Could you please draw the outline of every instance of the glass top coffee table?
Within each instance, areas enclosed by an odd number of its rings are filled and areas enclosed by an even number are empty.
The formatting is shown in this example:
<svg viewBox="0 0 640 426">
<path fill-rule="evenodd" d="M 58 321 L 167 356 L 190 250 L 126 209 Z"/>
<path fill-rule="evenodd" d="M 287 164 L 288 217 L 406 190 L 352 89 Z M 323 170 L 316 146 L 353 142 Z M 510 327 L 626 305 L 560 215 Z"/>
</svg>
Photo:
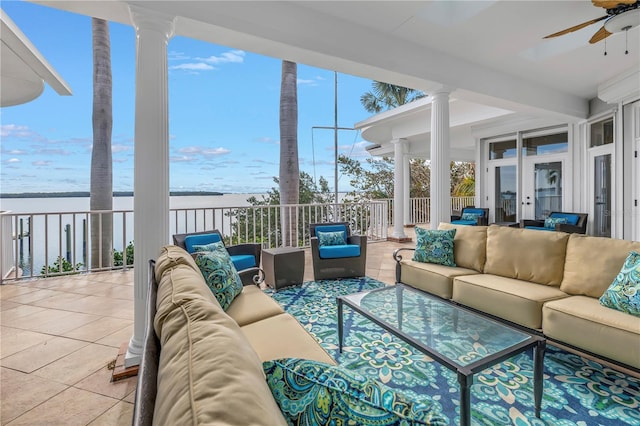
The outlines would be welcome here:
<svg viewBox="0 0 640 426">
<path fill-rule="evenodd" d="M 543 387 L 543 364 L 546 345 L 545 339 L 475 312 L 463 307 L 401 284 L 337 297 L 339 349 L 342 353 L 343 339 L 343 308 L 345 304 L 352 309 L 456 373 L 460 387 L 460 425 L 470 425 L 471 416 L 470 403 L 470 390 L 474 374 L 524 351 L 534 347 L 534 395 L 536 416 L 540 418 L 540 412 Z"/>
</svg>

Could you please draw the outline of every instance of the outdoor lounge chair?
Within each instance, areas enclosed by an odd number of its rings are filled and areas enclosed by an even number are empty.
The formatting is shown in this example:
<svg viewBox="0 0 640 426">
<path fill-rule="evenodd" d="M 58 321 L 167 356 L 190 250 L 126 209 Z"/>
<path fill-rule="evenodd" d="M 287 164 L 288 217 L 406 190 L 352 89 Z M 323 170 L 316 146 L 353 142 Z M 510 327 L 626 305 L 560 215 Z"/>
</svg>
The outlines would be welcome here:
<svg viewBox="0 0 640 426">
<path fill-rule="evenodd" d="M 547 218 L 543 220 L 529 220 L 525 219 L 521 220 L 520 225 L 521 228 L 550 231 L 558 231 L 560 232 L 586 234 L 586 230 L 588 214 L 584 213 L 558 212 L 551 212 Z"/>
<path fill-rule="evenodd" d="M 261 251 L 261 245 L 257 243 L 244 243 L 225 247 L 230 256 L 233 263 L 237 270 L 244 285 L 261 283 L 264 278 L 264 272 L 260 269 Z M 194 245 L 204 245 L 220 241 L 224 244 L 224 240 L 221 233 L 217 229 L 215 230 L 173 235 L 174 244 L 184 249 L 190 253 L 194 253 Z"/>
<path fill-rule="evenodd" d="M 464 207 L 460 213 L 460 215 L 451 215 L 451 224 L 462 225 L 467 225 L 476 226 L 481 225 L 488 226 L 488 220 L 489 208 Z"/>
<path fill-rule="evenodd" d="M 334 223 L 322 223 L 310 224 L 311 248 L 314 276 L 314 280 L 354 277 L 361 277 L 365 275 L 367 236 L 352 235 L 348 222 L 336 222 Z"/>
</svg>

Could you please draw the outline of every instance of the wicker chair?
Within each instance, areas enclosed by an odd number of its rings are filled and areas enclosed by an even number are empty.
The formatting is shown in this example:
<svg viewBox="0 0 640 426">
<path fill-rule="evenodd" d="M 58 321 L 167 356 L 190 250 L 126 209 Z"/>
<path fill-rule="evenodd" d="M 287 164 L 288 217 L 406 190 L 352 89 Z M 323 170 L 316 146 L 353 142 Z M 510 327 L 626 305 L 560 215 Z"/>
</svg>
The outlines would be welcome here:
<svg viewBox="0 0 640 426">
<path fill-rule="evenodd" d="M 311 248 L 314 276 L 314 280 L 354 277 L 360 277 L 365 275 L 366 263 L 366 258 L 367 236 L 351 235 L 350 228 L 348 222 L 335 222 L 333 223 L 322 223 L 310 224 Z M 318 236 L 318 232 L 344 232 L 345 240 L 346 244 L 335 245 L 331 246 L 321 246 Z"/>
<path fill-rule="evenodd" d="M 469 225 L 473 226 L 482 225 L 487 226 L 488 224 L 489 208 L 479 208 L 471 206 L 468 206 L 463 208 L 459 215 L 451 215 L 451 224 L 464 225 Z"/>
<path fill-rule="evenodd" d="M 225 246 L 237 270 L 244 285 L 254 284 L 258 284 L 262 282 L 264 278 L 264 272 L 260 269 L 261 253 L 261 245 L 257 243 L 246 243 L 229 246 Z M 192 253 L 194 245 L 203 245 L 220 241 L 224 242 L 222 235 L 218 230 L 212 230 L 183 234 L 177 234 L 173 235 L 174 244 Z"/>
<path fill-rule="evenodd" d="M 585 234 L 587 224 L 588 214 L 584 213 L 560 212 L 551 212 L 548 217 L 551 218 L 564 218 L 567 223 L 557 223 L 553 224 L 553 227 L 545 226 L 545 220 L 531 220 L 525 219 L 521 220 L 520 225 L 521 228 L 540 230 Z"/>
</svg>

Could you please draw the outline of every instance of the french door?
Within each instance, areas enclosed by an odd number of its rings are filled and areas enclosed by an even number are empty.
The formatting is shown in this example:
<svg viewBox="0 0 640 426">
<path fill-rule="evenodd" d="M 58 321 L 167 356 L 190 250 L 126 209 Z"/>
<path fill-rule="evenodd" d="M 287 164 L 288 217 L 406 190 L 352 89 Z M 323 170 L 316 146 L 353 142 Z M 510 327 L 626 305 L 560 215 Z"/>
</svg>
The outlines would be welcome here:
<svg viewBox="0 0 640 426">
<path fill-rule="evenodd" d="M 548 157 L 543 160 L 539 157 L 523 159 L 523 195 L 521 203 L 522 207 L 522 217 L 525 219 L 531 219 L 542 220 L 548 217 L 551 212 L 558 211 L 564 211 L 564 197 L 563 190 L 565 177 L 564 174 L 564 161 L 563 157 Z"/>
<path fill-rule="evenodd" d="M 489 200 L 490 206 L 493 206 L 494 222 L 498 223 L 503 222 L 516 222 L 518 213 L 518 173 L 516 164 L 503 163 L 501 164 L 492 164 L 489 169 L 489 187 L 494 189 L 489 195 Z"/>
</svg>

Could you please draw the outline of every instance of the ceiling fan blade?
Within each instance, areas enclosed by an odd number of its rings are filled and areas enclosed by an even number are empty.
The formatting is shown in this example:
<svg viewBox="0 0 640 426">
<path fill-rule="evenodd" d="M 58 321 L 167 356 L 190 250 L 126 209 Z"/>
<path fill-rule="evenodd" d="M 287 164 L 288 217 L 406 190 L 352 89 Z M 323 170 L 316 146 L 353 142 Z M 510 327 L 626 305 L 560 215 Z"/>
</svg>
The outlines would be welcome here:
<svg viewBox="0 0 640 426">
<path fill-rule="evenodd" d="M 608 31 L 603 27 L 599 28 L 601 29 L 595 33 L 589 41 L 590 45 L 598 42 L 606 38 L 612 34 Z"/>
<path fill-rule="evenodd" d="M 615 8 L 619 5 L 629 5 L 633 4 L 637 1 L 635 0 L 592 0 L 593 5 L 597 7 L 601 7 L 606 9 L 610 9 Z"/>
<path fill-rule="evenodd" d="M 605 19 L 609 16 L 607 15 L 606 15 L 599 18 L 596 18 L 578 25 L 574 26 L 558 32 L 545 36 L 544 39 L 551 38 L 567 34 L 573 32 L 600 21 Z"/>
</svg>

